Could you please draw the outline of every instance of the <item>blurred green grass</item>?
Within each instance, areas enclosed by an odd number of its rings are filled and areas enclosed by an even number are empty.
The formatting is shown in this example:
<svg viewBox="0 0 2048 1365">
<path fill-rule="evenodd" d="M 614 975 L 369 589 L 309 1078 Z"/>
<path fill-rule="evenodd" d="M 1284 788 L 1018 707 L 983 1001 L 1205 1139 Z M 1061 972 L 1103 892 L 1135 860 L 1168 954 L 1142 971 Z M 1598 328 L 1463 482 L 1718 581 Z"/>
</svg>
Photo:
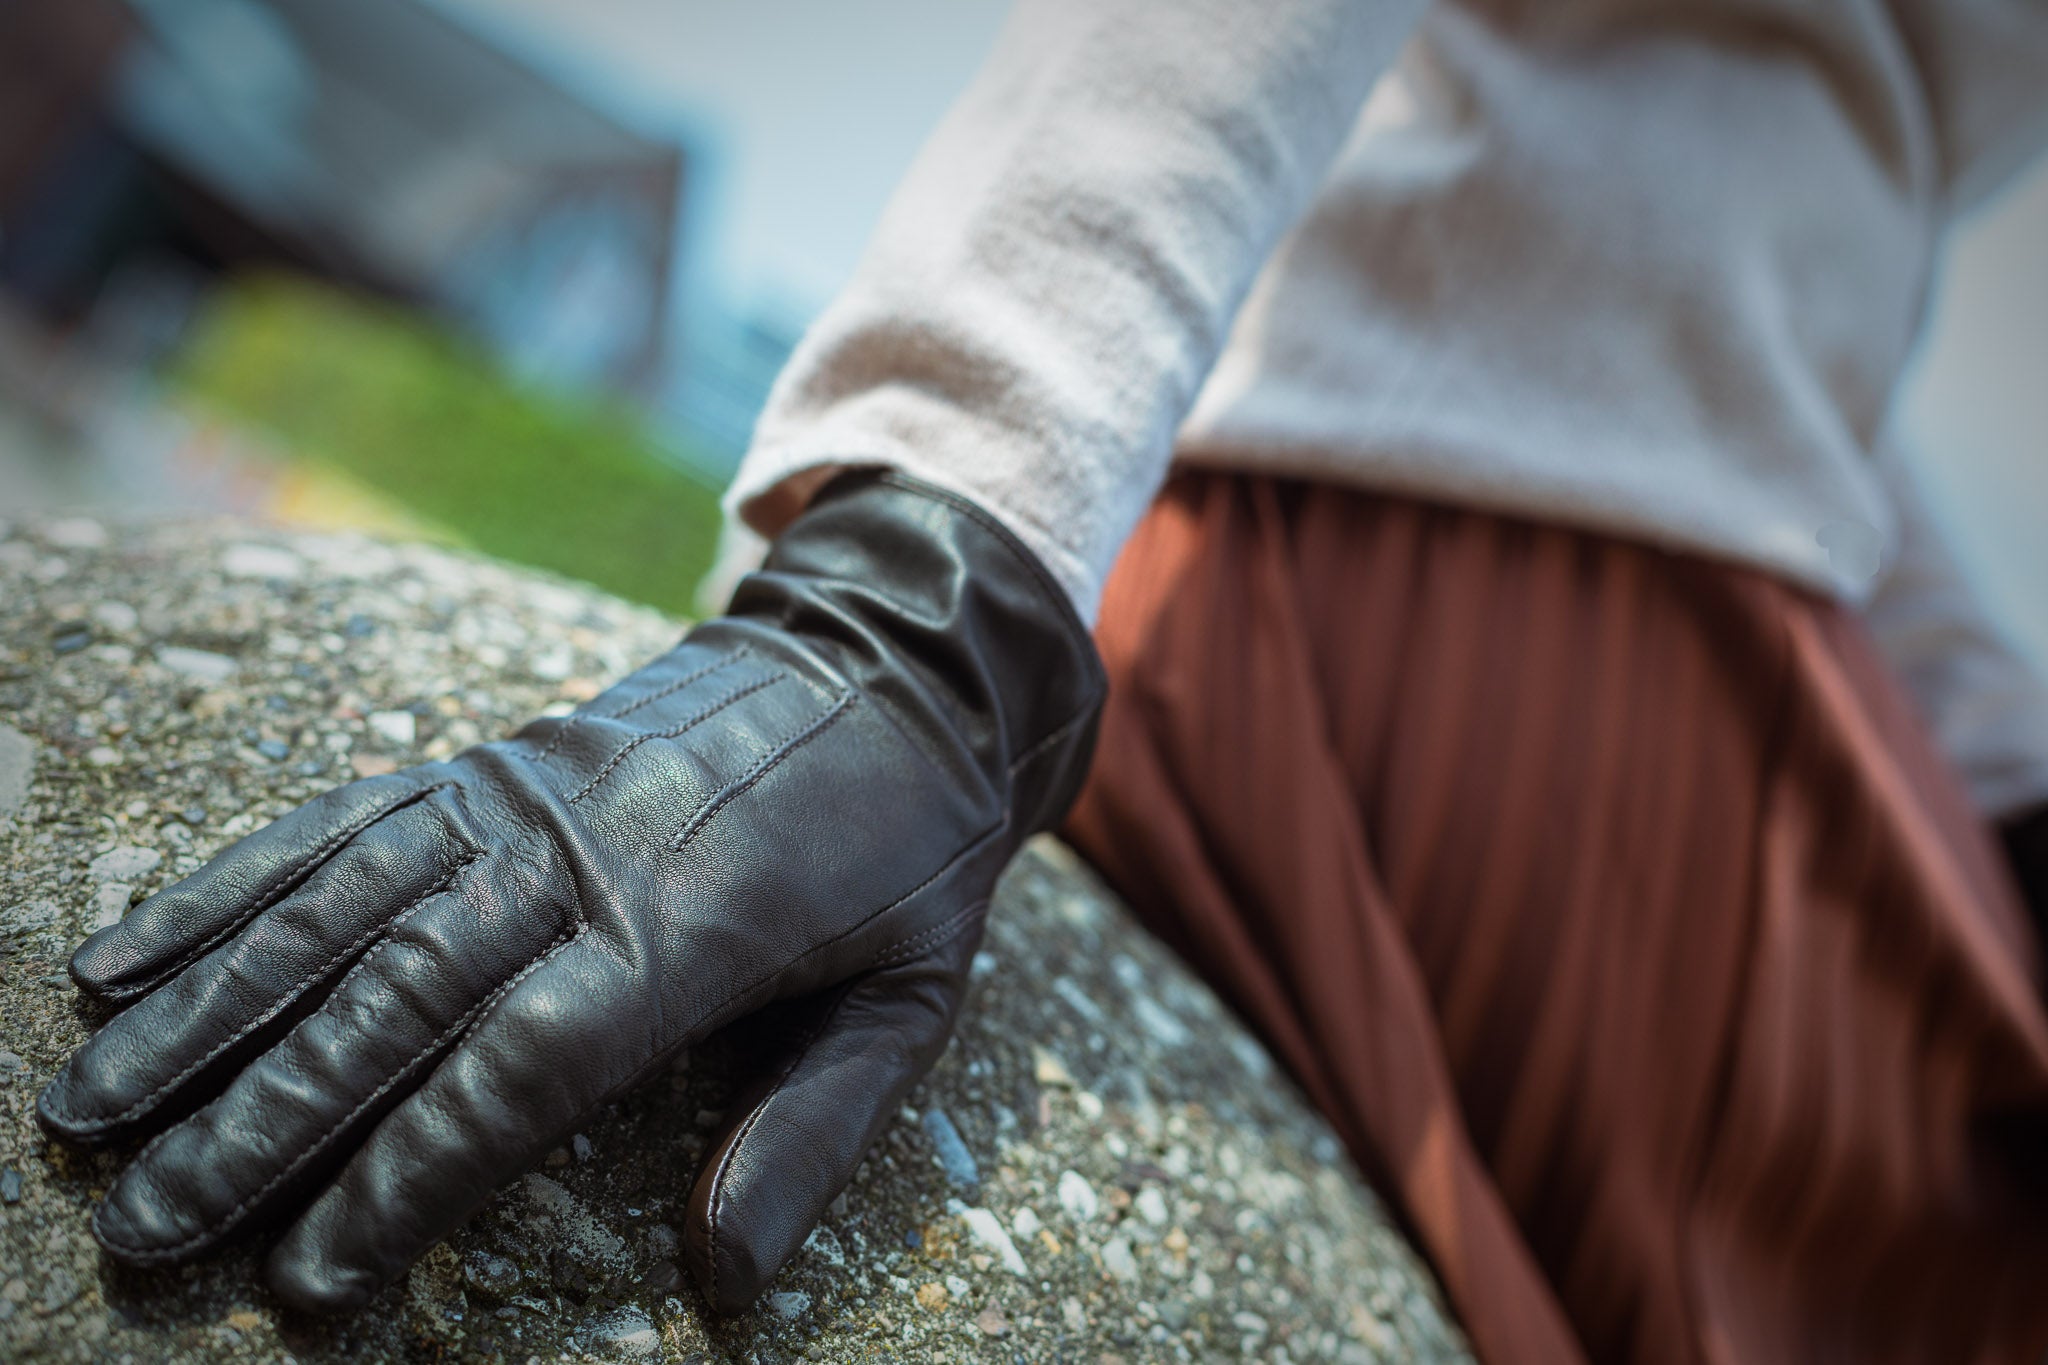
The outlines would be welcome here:
<svg viewBox="0 0 2048 1365">
<path fill-rule="evenodd" d="M 689 610 L 693 587 L 712 561 L 719 524 L 717 494 L 666 456 L 643 422 L 620 401 L 540 390 L 507 377 L 481 348 L 402 308 L 288 277 L 252 277 L 223 288 L 198 322 L 166 378 L 183 398 L 262 431 L 295 458 L 326 464 L 486 553 L 582 579 L 617 594 L 679 614 Z"/>
</svg>

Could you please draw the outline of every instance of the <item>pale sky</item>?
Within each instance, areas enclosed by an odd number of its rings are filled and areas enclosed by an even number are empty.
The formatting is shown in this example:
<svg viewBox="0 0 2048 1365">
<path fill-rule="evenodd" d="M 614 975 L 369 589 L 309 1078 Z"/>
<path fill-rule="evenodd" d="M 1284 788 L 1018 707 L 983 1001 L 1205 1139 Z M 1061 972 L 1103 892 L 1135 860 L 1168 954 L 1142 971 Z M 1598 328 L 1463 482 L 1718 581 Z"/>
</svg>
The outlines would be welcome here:
<svg viewBox="0 0 2048 1365">
<path fill-rule="evenodd" d="M 714 145 L 715 251 L 727 288 L 739 297 L 788 292 L 800 306 L 827 299 L 851 270 L 895 183 L 990 46 L 1008 8 L 1007 0 L 439 0 L 444 6 L 515 23 L 508 33 L 541 36 L 528 55 L 604 73 L 604 85 L 656 123 L 666 117 L 707 130 Z"/>
<path fill-rule="evenodd" d="M 548 58 L 598 72 L 655 123 L 693 121 L 717 143 L 710 262 L 717 284 L 737 300 L 778 303 L 799 317 L 827 297 L 849 272 L 896 179 L 987 49 L 1008 6 L 1004 0 L 440 0 L 524 31 Z M 2038 170 L 1958 235 L 1929 336 L 1909 380 L 1903 411 L 1938 509 L 1991 604 L 2041 661 L 2048 662 L 2048 172 Z"/>
</svg>

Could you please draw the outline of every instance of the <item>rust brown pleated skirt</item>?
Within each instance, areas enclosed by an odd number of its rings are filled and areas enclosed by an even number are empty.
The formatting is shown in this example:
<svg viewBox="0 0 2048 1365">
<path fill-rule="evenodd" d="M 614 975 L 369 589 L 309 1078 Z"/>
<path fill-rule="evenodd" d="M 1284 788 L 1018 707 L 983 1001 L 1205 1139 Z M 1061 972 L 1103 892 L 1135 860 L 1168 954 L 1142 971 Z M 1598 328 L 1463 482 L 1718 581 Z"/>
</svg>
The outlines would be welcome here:
<svg viewBox="0 0 2048 1365">
<path fill-rule="evenodd" d="M 1144 522 L 1109 581 L 1098 637 L 1113 679 L 1095 772 L 1066 832 L 1139 912 L 1259 1030 L 1409 1225 L 1486 1362 L 1781 1365 L 1983 1362 L 2041 1365 L 2048 1334 L 2048 1041 L 2032 935 L 1984 830 L 1851 613 L 1758 573 L 1582 532 L 1315 485 L 1212 472 L 1177 476 Z"/>
</svg>

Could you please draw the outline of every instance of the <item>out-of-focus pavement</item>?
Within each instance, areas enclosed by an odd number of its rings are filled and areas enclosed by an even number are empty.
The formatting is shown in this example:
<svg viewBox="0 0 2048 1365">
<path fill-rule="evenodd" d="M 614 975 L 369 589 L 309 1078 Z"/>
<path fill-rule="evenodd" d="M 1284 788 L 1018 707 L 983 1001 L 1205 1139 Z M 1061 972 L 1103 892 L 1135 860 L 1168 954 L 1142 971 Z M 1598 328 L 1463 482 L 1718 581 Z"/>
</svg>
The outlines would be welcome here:
<svg viewBox="0 0 2048 1365">
<path fill-rule="evenodd" d="M 181 408 L 140 372 L 96 357 L 88 347 L 56 343 L 13 314 L 0 311 L 0 517 L 13 518 L 60 511 L 100 512 L 121 517 L 218 513 L 319 528 L 349 528 L 444 540 L 447 534 L 351 479 L 273 447 L 254 431 Z"/>
</svg>

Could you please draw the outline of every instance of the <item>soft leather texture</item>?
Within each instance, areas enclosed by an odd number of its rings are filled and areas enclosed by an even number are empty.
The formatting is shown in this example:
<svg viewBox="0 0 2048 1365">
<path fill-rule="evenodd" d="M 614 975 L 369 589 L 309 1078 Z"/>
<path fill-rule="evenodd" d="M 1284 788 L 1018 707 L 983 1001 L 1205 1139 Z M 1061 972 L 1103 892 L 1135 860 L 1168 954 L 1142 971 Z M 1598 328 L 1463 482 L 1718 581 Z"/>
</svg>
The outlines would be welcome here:
<svg viewBox="0 0 2048 1365">
<path fill-rule="evenodd" d="M 764 1070 L 695 1185 L 684 1247 L 691 1270 L 718 1311 L 742 1309 L 793 1252 L 951 1033 L 994 882 L 1022 841 L 1061 816 L 1085 774 L 1104 682 L 1088 635 L 1040 564 L 978 507 L 895 475 L 847 475 L 823 491 L 719 617 L 585 707 L 440 762 L 338 788 L 243 840 L 80 946 L 71 968 L 81 988 L 124 1009 L 70 1059 L 40 1097 L 39 1118 L 53 1137 L 89 1146 L 150 1137 L 94 1213 L 94 1233 L 116 1259 L 146 1266 L 191 1260 L 246 1226 L 288 1224 L 266 1263 L 276 1292 L 300 1308 L 337 1311 L 361 1304 L 604 1104 L 722 1025 L 758 1021 Z"/>
</svg>

